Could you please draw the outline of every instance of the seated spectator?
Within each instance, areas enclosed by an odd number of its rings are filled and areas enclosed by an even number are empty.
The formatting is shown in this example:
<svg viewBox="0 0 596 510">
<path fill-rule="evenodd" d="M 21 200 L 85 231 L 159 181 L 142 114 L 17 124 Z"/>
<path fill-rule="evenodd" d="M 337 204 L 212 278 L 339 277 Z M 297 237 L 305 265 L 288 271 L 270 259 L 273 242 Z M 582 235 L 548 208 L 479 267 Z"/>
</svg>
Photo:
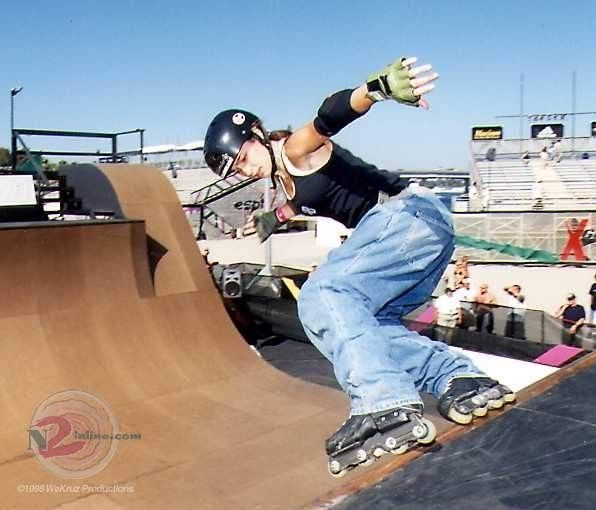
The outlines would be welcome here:
<svg viewBox="0 0 596 510">
<path fill-rule="evenodd" d="M 521 158 L 522 162 L 526 164 L 526 165 L 529 164 L 530 160 L 530 155 L 528 150 L 525 150 L 521 156 Z"/>
<path fill-rule="evenodd" d="M 478 293 L 473 297 L 474 305 L 474 310 L 476 317 L 476 332 L 482 332 L 485 320 L 486 318 L 486 331 L 490 334 L 492 334 L 494 329 L 494 319 L 493 308 L 496 303 L 495 297 L 489 290 L 488 284 L 484 283 L 480 285 Z"/>
<path fill-rule="evenodd" d="M 555 315 L 555 317 L 562 320 L 562 342 L 564 345 L 575 346 L 577 341 L 576 334 L 580 327 L 584 324 L 586 315 L 584 307 L 576 303 L 576 296 L 571 292 L 567 297 L 567 302 L 559 307 Z"/>
<path fill-rule="evenodd" d="M 525 339 L 525 320 L 526 308 L 524 303 L 525 301 L 525 297 L 521 292 L 521 286 L 517 284 L 505 287 L 504 290 L 508 295 L 505 306 L 509 307 L 505 330 L 505 336 L 512 338 Z"/>
</svg>

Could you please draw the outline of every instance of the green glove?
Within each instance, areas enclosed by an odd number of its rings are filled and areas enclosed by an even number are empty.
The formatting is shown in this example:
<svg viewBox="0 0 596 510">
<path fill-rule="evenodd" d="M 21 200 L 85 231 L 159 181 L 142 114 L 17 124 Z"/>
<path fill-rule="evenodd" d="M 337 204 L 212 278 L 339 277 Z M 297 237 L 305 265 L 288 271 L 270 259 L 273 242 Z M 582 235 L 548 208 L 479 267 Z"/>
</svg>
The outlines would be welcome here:
<svg viewBox="0 0 596 510">
<path fill-rule="evenodd" d="M 277 217 L 275 210 L 265 212 L 256 212 L 253 219 L 257 235 L 261 243 L 267 240 L 283 223 Z"/>
<path fill-rule="evenodd" d="M 409 67 L 402 65 L 406 58 L 400 58 L 380 71 L 370 75 L 367 80 L 367 86 L 368 90 L 367 97 L 375 102 L 389 99 L 393 99 L 400 103 L 415 107 L 419 106 L 420 97 L 413 94 L 414 87 L 410 84 Z"/>
</svg>

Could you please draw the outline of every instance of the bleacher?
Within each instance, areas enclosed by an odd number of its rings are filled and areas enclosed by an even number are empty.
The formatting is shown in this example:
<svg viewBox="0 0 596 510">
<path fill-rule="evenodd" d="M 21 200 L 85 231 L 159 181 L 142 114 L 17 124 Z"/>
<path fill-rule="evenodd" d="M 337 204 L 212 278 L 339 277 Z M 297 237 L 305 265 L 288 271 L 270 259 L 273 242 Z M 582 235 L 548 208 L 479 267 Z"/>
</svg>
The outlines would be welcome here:
<svg viewBox="0 0 596 510">
<path fill-rule="evenodd" d="M 562 139 L 563 152 L 560 160 L 545 160 L 540 157 L 540 148 L 550 141 L 535 140 L 524 140 L 525 148 L 530 149 L 528 162 L 521 159 L 520 140 L 496 140 L 478 143 L 472 142 L 471 150 L 472 164 L 471 179 L 476 183 L 477 197 L 470 197 L 470 210 L 510 211 L 521 210 L 596 210 L 596 149 L 591 145 L 592 140 L 582 142 L 581 152 L 570 150 L 572 146 L 570 139 Z M 582 159 L 584 152 L 591 159 Z M 490 158 L 488 151 L 495 149 Z"/>
<path fill-rule="evenodd" d="M 594 208 L 596 201 L 596 160 L 577 160 L 573 161 L 564 159 L 553 167 L 557 173 L 561 181 L 572 196 L 575 202 L 580 205 L 585 205 L 590 208 Z"/>
<path fill-rule="evenodd" d="M 532 206 L 532 193 L 534 180 L 534 173 L 531 167 L 519 161 L 497 160 L 477 162 L 477 174 L 479 178 L 477 183 L 481 208 L 490 210 L 499 209 L 503 210 L 528 209 Z"/>
</svg>

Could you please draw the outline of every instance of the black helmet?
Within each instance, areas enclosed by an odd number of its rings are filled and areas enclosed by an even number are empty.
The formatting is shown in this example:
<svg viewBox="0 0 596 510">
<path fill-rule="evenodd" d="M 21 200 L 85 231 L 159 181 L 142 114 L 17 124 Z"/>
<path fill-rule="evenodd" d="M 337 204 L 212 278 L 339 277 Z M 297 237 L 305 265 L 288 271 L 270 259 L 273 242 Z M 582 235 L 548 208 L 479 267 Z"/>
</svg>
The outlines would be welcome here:
<svg viewBox="0 0 596 510">
<path fill-rule="evenodd" d="M 229 173 L 233 163 L 241 148 L 242 144 L 254 136 L 251 127 L 260 126 L 260 119 L 252 113 L 237 109 L 223 111 L 214 117 L 207 130 L 203 148 L 205 160 L 210 169 L 224 179 Z"/>
</svg>

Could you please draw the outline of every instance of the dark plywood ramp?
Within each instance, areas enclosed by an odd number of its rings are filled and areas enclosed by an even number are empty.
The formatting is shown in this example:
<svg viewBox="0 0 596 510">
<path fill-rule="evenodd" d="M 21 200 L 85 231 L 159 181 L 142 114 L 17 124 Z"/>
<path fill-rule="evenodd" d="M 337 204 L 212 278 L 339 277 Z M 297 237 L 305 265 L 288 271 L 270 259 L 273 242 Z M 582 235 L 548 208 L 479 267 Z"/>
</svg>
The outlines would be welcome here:
<svg viewBox="0 0 596 510">
<path fill-rule="evenodd" d="M 412 510 L 440 509 L 445 510 L 476 509 L 593 509 L 596 495 L 596 403 L 593 390 L 596 373 L 596 356 L 593 354 L 541 382 L 528 392 L 523 392 L 520 403 L 507 413 L 471 431 L 455 441 L 445 442 L 443 449 L 408 465 L 405 469 L 395 472 L 384 481 L 345 500 L 335 507 L 342 510 L 353 510 L 365 508 L 406 508 Z"/>
<path fill-rule="evenodd" d="M 2 413 L 0 472 L 1 508 L 102 508 L 284 509 L 302 506 L 351 479 L 333 480 L 327 473 L 323 439 L 345 419 L 346 403 L 342 393 L 294 379 L 274 369 L 250 350 L 232 325 L 201 258 L 174 191 L 159 171 L 143 166 L 107 165 L 86 171 L 103 173 L 116 194 L 127 221 L 3 225 L 0 229 L 0 269 L 3 291 L 0 295 L 0 406 Z M 50 395 L 68 389 L 79 389 L 96 395 L 109 405 L 122 432 L 142 434 L 139 441 L 120 441 L 115 455 L 105 469 L 87 480 L 64 480 L 43 467 L 27 447 L 33 412 Z M 134 493 L 86 494 L 63 492 L 21 493 L 19 486 L 129 484 Z M 146 233 L 166 250 L 152 276 L 148 260 Z"/>
</svg>

